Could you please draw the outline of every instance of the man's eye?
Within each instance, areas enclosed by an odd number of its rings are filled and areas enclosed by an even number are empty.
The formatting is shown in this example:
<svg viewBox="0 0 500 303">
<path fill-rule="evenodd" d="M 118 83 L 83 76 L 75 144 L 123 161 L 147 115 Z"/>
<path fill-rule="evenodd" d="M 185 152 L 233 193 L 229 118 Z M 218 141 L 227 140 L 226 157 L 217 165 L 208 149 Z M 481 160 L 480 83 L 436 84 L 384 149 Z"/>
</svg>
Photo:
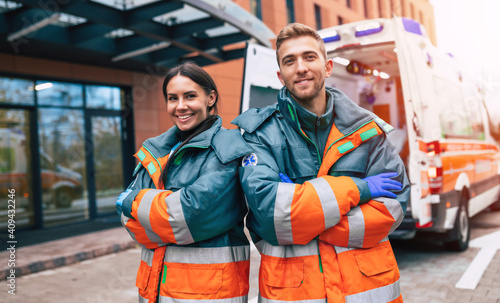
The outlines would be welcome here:
<svg viewBox="0 0 500 303">
<path fill-rule="evenodd" d="M 284 62 L 284 64 L 289 64 L 293 62 L 293 60 L 291 59 L 285 59 Z"/>
</svg>

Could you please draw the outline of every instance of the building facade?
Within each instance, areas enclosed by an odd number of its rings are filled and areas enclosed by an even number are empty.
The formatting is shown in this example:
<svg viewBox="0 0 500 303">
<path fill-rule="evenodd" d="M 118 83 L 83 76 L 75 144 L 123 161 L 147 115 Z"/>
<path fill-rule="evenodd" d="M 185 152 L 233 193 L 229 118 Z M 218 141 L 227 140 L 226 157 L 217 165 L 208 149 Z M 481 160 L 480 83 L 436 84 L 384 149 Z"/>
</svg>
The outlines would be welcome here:
<svg viewBox="0 0 500 303">
<path fill-rule="evenodd" d="M 158 135 L 173 125 L 168 117 L 162 92 L 162 77 L 156 68 L 127 68 L 126 62 L 119 66 L 103 65 L 100 60 L 71 60 L 68 55 L 55 51 L 49 55 L 38 55 L 36 49 L 22 53 L 14 50 L 33 47 L 29 41 L 22 46 L 8 36 L 16 24 L 16 17 L 20 20 L 30 12 L 23 7 L 28 1 L 0 1 L 0 102 L 0 232 L 5 232 L 8 226 L 10 191 L 15 188 L 16 228 L 42 228 L 89 220 L 113 214 L 115 199 L 130 180 L 136 162 L 132 156 L 145 139 Z M 373 18 L 399 16 L 409 17 L 423 24 L 432 42 L 436 43 L 433 10 L 429 0 L 235 0 L 233 2 L 259 19 L 276 35 L 282 27 L 291 22 L 300 22 L 317 29 Z M 204 66 L 218 85 L 220 96 L 219 112 L 225 128 L 235 128 L 230 123 L 240 112 L 241 89 L 244 70 L 244 59 L 240 58 Z M 83 40 L 88 32 L 83 32 L 81 24 L 68 32 Z M 233 44 L 227 39 L 227 53 L 244 42 Z M 93 23 L 93 31 L 105 30 L 106 23 L 100 27 Z M 72 45 L 77 44 L 73 35 L 70 39 Z M 88 42 L 86 48 L 98 47 Z M 82 56 L 94 54 L 95 48 Z M 141 14 L 154 14 L 144 9 Z M 42 32 L 38 37 L 45 39 Z M 172 26 L 167 21 L 164 26 Z"/>
</svg>

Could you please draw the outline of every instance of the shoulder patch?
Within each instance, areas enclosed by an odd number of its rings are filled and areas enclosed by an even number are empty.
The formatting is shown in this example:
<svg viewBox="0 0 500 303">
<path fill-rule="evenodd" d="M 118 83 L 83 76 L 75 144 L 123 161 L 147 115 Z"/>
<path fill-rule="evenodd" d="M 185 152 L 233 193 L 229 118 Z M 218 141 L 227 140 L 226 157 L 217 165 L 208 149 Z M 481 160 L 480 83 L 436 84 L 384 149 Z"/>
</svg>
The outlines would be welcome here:
<svg viewBox="0 0 500 303">
<path fill-rule="evenodd" d="M 239 115 L 238 117 L 234 119 L 231 123 L 243 129 L 247 132 L 251 133 L 255 131 L 261 124 L 276 112 L 278 111 L 278 103 L 261 108 L 252 108 Z"/>
<path fill-rule="evenodd" d="M 374 120 L 381 129 L 386 133 L 388 133 L 395 129 L 394 128 L 394 127 L 387 123 L 382 119 L 378 117 L 377 116 Z"/>
<path fill-rule="evenodd" d="M 254 153 L 249 153 L 251 154 L 247 154 L 242 160 L 242 165 L 243 167 L 250 166 L 256 166 L 258 162 L 258 158 L 256 154 Z"/>
</svg>

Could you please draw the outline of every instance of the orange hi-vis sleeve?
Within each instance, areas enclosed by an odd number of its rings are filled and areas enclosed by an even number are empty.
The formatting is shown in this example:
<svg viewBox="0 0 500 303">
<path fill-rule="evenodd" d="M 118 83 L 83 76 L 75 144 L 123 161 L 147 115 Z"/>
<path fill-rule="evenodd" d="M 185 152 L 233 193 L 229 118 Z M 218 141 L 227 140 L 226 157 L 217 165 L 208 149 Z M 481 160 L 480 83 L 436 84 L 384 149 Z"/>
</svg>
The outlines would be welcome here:
<svg viewBox="0 0 500 303">
<path fill-rule="evenodd" d="M 158 247 L 158 244 L 173 243 L 177 243 L 172 227 L 169 221 L 170 216 L 168 213 L 166 199 L 173 191 L 147 189 L 143 189 L 138 194 L 132 204 L 132 209 L 131 214 L 134 219 L 130 219 L 126 224 L 126 227 L 135 235 L 135 239 L 140 243 L 151 249 Z"/>
<path fill-rule="evenodd" d="M 291 222 L 294 244 L 306 244 L 314 237 L 326 229 L 337 224 L 342 216 L 344 216 L 352 207 L 356 206 L 359 201 L 359 193 L 356 185 L 349 177 L 339 177 L 325 176 L 323 177 L 306 182 L 301 186 L 297 186 L 291 206 Z M 339 200 L 335 197 L 343 197 Z"/>
<path fill-rule="evenodd" d="M 387 236 L 393 230 L 394 226 L 399 224 L 398 220 L 401 216 L 397 214 L 397 208 L 401 209 L 397 200 L 385 198 L 383 202 L 371 200 L 367 203 L 360 205 L 352 210 L 345 216 L 341 220 L 337 225 L 330 228 L 321 233 L 319 239 L 334 245 L 344 247 L 368 248 L 374 246 Z"/>
</svg>

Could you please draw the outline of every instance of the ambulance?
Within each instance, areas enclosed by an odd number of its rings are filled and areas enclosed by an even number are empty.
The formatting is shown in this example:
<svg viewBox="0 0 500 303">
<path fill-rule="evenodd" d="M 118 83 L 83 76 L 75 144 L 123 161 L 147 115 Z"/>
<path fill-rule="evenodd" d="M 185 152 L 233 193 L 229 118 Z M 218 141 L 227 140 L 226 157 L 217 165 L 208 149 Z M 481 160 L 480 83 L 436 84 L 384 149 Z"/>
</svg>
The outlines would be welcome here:
<svg viewBox="0 0 500 303">
<path fill-rule="evenodd" d="M 338 88 L 360 106 L 372 112 L 395 128 L 387 137 L 404 161 L 411 184 L 411 196 L 404 221 L 390 237 L 394 238 L 411 239 L 420 231 L 441 241 L 448 250 L 461 251 L 468 249 L 470 234 L 470 218 L 491 206 L 498 208 L 500 189 L 499 146 L 493 137 L 498 137 L 491 125 L 485 105 L 486 91 L 478 76 L 468 71 L 464 65 L 450 54 L 444 53 L 432 45 L 422 25 L 411 19 L 396 17 L 392 19 L 376 19 L 346 24 L 318 31 L 325 42 L 327 55 L 334 63 L 333 73 L 326 81 L 326 85 Z M 278 68 L 274 50 L 256 45 L 248 44 L 245 63 L 241 105 L 241 113 L 252 107 L 262 107 L 276 102 L 276 93 L 282 86 L 276 75 Z"/>
</svg>

